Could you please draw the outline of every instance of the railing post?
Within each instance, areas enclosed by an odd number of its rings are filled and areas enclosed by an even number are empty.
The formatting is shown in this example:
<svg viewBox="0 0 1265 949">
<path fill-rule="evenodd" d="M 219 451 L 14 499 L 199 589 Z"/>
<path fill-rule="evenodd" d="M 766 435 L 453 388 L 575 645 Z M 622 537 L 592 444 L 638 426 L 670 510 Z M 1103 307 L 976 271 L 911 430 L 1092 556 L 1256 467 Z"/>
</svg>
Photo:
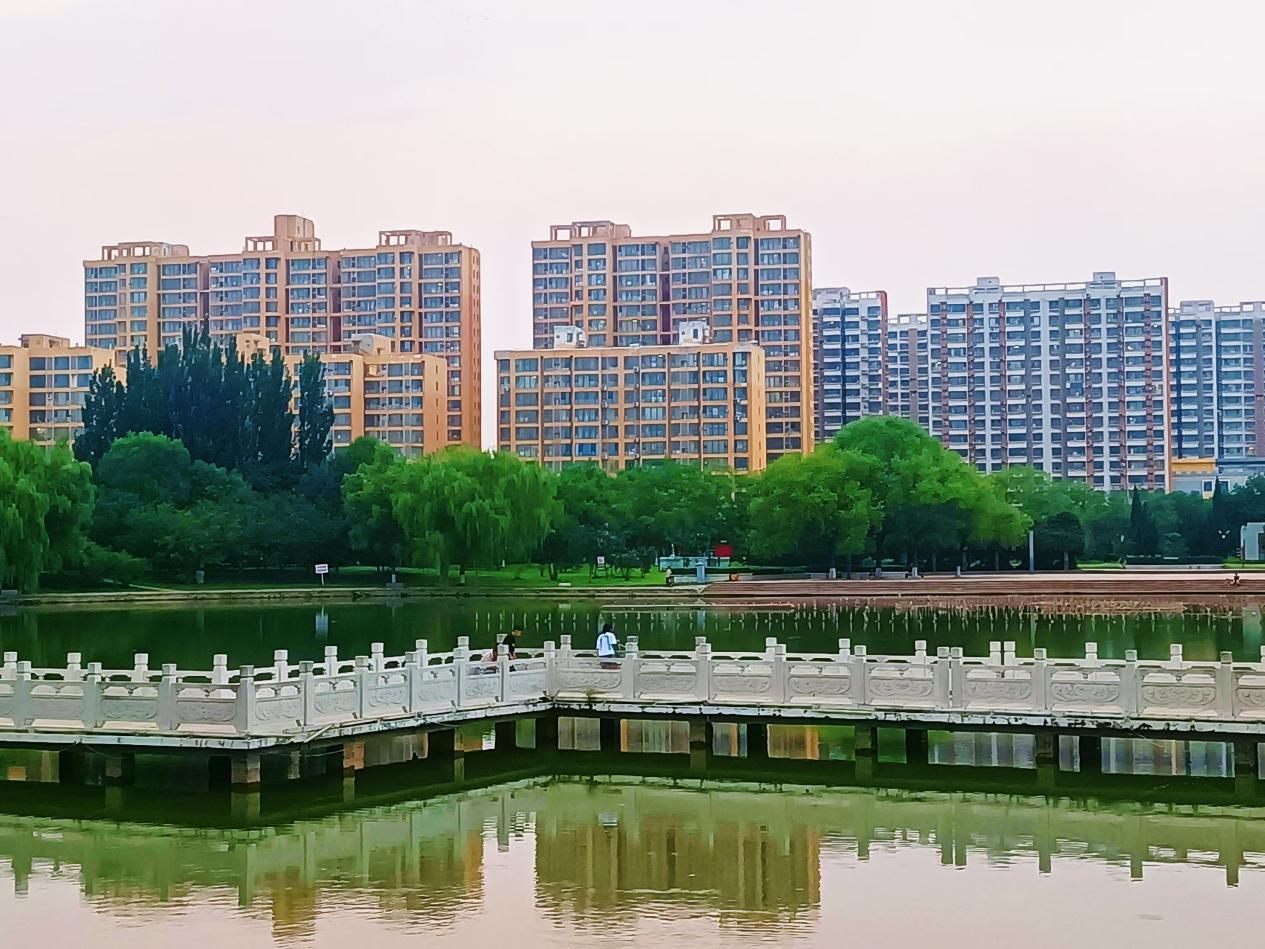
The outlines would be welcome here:
<svg viewBox="0 0 1265 949">
<path fill-rule="evenodd" d="M 696 641 L 695 659 L 696 673 L 695 681 L 696 697 L 700 702 L 709 702 L 713 696 L 711 687 L 712 673 L 711 646 L 705 639 L 699 637 Z"/>
<path fill-rule="evenodd" d="M 553 640 L 549 640 L 544 643 L 543 652 L 543 657 L 545 661 L 545 677 L 546 683 L 545 690 L 546 696 L 551 697 L 556 696 L 558 688 L 556 645 Z"/>
<path fill-rule="evenodd" d="M 1043 647 L 1033 649 L 1033 660 L 1031 670 L 1032 693 L 1034 710 L 1040 712 L 1048 712 L 1049 704 L 1047 650 Z"/>
<path fill-rule="evenodd" d="M 623 695 L 630 700 L 635 700 L 638 696 L 639 639 L 635 636 L 629 636 L 625 644 L 625 653 L 621 668 L 621 686 Z"/>
<path fill-rule="evenodd" d="M 33 719 L 33 711 L 31 705 L 31 693 L 32 685 L 31 662 L 23 660 L 16 663 L 14 686 L 14 697 L 13 720 L 15 726 L 21 728 L 28 727 Z"/>
<path fill-rule="evenodd" d="M 496 673 L 498 678 L 497 701 L 504 704 L 510 698 L 509 667 L 508 646 L 503 642 L 497 645 L 496 653 L 497 659 Z"/>
<path fill-rule="evenodd" d="M 149 671 L 148 667 L 149 657 L 147 653 L 138 653 L 134 655 L 134 665 L 131 677 L 131 681 L 137 683 L 147 682 L 149 677 Z"/>
<path fill-rule="evenodd" d="M 966 704 L 965 669 L 963 662 L 963 651 L 961 647 L 951 647 L 949 660 L 950 670 L 950 686 L 949 703 L 951 708 L 964 708 Z"/>
<path fill-rule="evenodd" d="M 927 644 L 926 640 L 918 640 L 914 643 L 915 648 L 913 660 L 913 665 L 924 665 L 928 664 Z"/>
<path fill-rule="evenodd" d="M 211 676 L 211 681 L 212 685 L 221 686 L 229 684 L 229 674 L 227 664 L 228 660 L 226 654 L 215 654 L 213 657 L 213 666 Z"/>
<path fill-rule="evenodd" d="M 468 637 L 458 637 L 457 643 L 452 653 L 454 670 L 455 686 L 456 691 L 455 698 L 455 707 L 461 709 L 465 704 L 465 697 L 466 679 L 469 673 L 469 660 Z"/>
<path fill-rule="evenodd" d="M 1120 701 L 1125 715 L 1136 715 L 1142 707 L 1141 684 L 1141 671 L 1138 666 L 1138 654 L 1136 650 L 1125 650 L 1125 663 L 1120 672 Z"/>
<path fill-rule="evenodd" d="M 774 639 L 770 638 L 766 640 L 766 652 L 770 666 L 771 678 L 769 698 L 775 704 L 785 704 L 789 693 L 788 686 L 788 668 L 785 646 Z"/>
<path fill-rule="evenodd" d="M 1179 643 L 1170 645 L 1170 657 L 1169 662 L 1171 666 L 1178 670 L 1184 669 L 1183 649 L 1183 645 Z"/>
<path fill-rule="evenodd" d="M 299 687 L 302 710 L 302 723 L 304 727 L 309 727 L 314 723 L 317 716 L 315 704 L 316 694 L 314 675 L 314 662 L 306 660 L 299 663 Z"/>
<path fill-rule="evenodd" d="M 290 667 L 288 661 L 288 650 L 274 650 L 274 679 L 279 683 L 283 682 L 289 677 Z"/>
<path fill-rule="evenodd" d="M 405 677 L 406 693 L 406 711 L 410 714 L 415 714 L 419 706 L 417 701 L 419 684 L 421 679 L 421 674 L 418 662 L 418 654 L 414 649 L 405 652 L 404 659 L 403 673 Z"/>
<path fill-rule="evenodd" d="M 86 728 L 92 729 L 99 728 L 102 723 L 101 701 L 102 685 L 102 667 L 100 662 L 90 662 L 87 667 L 83 691 L 83 723 Z"/>
<path fill-rule="evenodd" d="M 562 663 L 564 668 L 569 667 L 572 650 L 572 636 L 569 634 L 561 634 L 559 638 L 558 658 Z"/>
<path fill-rule="evenodd" d="M 177 666 L 173 663 L 164 663 L 162 667 L 162 676 L 159 687 L 157 724 L 161 731 L 175 731 L 178 727 L 178 721 L 176 703 L 176 676 Z"/>
<path fill-rule="evenodd" d="M 868 680 L 867 647 L 863 645 L 857 645 L 853 650 L 853 655 L 851 661 L 851 668 L 852 684 L 851 691 L 857 705 L 864 706 L 869 705 L 868 690 Z"/>
<path fill-rule="evenodd" d="M 1229 719 L 1237 718 L 1237 712 L 1235 699 L 1233 659 L 1232 652 L 1222 651 L 1219 655 L 1220 662 L 1216 671 L 1216 695 L 1217 711 L 1219 716 Z"/>
<path fill-rule="evenodd" d="M 1100 665 L 1098 650 L 1098 642 L 1085 642 L 1085 665 L 1096 666 Z"/>
<path fill-rule="evenodd" d="M 0 663 L 0 680 L 11 680 L 16 678 L 17 658 L 17 651 L 5 651 L 3 654 L 3 659 Z"/>
<path fill-rule="evenodd" d="M 237 685 L 237 695 L 235 725 L 239 734 L 249 734 L 256 720 L 255 707 L 256 703 L 255 682 L 255 668 L 252 664 L 240 667 Z"/>
<path fill-rule="evenodd" d="M 1011 667 L 1017 665 L 1016 652 L 1016 641 L 1003 641 L 1003 650 L 1002 661 L 1004 666 Z M 1008 667 L 1006 675 L 1009 675 L 1011 670 Z"/>
<path fill-rule="evenodd" d="M 950 651 L 948 647 L 937 647 L 933 668 L 933 682 L 934 694 L 940 698 L 946 705 L 950 704 L 951 685 L 950 676 Z"/>
<path fill-rule="evenodd" d="M 331 676 L 337 675 L 339 671 L 338 662 L 337 647 L 332 645 L 324 647 L 324 675 Z"/>
<path fill-rule="evenodd" d="M 852 648 L 850 639 L 846 638 L 842 638 L 838 640 L 838 651 L 840 660 L 845 661 L 851 658 Z"/>
<path fill-rule="evenodd" d="M 428 665 L 429 659 L 428 640 L 424 639 L 419 639 L 415 641 L 415 648 L 417 655 L 417 661 L 420 666 L 424 668 Z"/>
<path fill-rule="evenodd" d="M 989 645 L 988 664 L 994 666 L 1000 665 L 1002 661 L 1001 646 L 1001 641 L 990 641 Z"/>
<path fill-rule="evenodd" d="M 70 682 L 81 682 L 83 677 L 82 666 L 82 655 L 78 652 L 72 652 L 67 654 L 67 660 L 65 681 Z"/>
<path fill-rule="evenodd" d="M 371 643 L 370 658 L 371 667 L 374 672 L 382 672 L 385 668 L 385 654 L 384 643 L 379 642 Z"/>
<path fill-rule="evenodd" d="M 370 664 L 370 658 L 362 655 L 355 658 L 355 673 L 354 678 L 357 697 L 357 718 L 361 720 L 369 718 Z"/>
</svg>

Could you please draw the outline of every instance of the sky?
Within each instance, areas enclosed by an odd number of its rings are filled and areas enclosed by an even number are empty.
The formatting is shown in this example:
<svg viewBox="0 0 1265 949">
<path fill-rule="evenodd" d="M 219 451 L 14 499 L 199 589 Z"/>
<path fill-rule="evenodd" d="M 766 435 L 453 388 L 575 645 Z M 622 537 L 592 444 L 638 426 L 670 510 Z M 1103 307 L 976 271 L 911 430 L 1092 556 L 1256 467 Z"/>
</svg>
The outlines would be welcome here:
<svg viewBox="0 0 1265 949">
<path fill-rule="evenodd" d="M 586 0 L 434 2 L 427 0 L 0 0 L 0 342 L 24 332 L 53 332 L 82 340 L 82 260 L 125 240 L 166 240 L 205 253 L 237 251 L 245 234 L 269 233 L 273 213 L 312 217 L 327 248 L 370 245 L 381 228 L 445 229 L 482 251 L 484 349 L 530 346 L 530 240 L 548 237 L 549 225 L 587 219 L 613 219 L 650 234 L 706 230 L 714 213 L 782 213 L 814 236 L 814 285 L 888 290 L 892 313 L 921 311 L 927 287 L 967 285 L 983 274 L 1011 283 L 1085 280 L 1097 269 L 1129 278 L 1168 276 L 1173 299 L 1265 300 L 1265 4 L 1252 0 L 978 0 Z"/>
</svg>

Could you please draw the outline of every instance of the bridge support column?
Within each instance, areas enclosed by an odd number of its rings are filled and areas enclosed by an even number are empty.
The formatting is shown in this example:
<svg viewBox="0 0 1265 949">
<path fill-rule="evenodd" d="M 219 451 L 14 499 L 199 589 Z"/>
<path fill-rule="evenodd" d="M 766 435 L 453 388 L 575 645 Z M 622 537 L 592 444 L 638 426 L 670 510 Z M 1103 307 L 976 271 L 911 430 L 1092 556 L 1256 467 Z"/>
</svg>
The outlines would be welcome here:
<svg viewBox="0 0 1265 949">
<path fill-rule="evenodd" d="M 689 742 L 690 766 L 691 772 L 701 773 L 707 771 L 710 765 L 712 732 L 711 724 L 704 720 L 691 720 L 689 724 L 690 733 Z"/>
<path fill-rule="evenodd" d="M 535 719 L 535 748 L 537 752 L 543 752 L 552 753 L 558 751 L 558 716 L 554 714 L 547 714 Z"/>
<path fill-rule="evenodd" d="M 1079 744 L 1079 757 L 1080 773 L 1098 775 L 1102 773 L 1102 739 L 1095 736 L 1080 736 L 1078 740 Z"/>
<path fill-rule="evenodd" d="M 924 765 L 928 764 L 929 748 L 929 738 L 927 730 L 915 728 L 906 728 L 904 733 L 906 758 L 906 765 Z"/>
<path fill-rule="evenodd" d="M 868 781 L 873 779 L 876 771 L 878 747 L 878 734 L 876 725 L 858 724 L 855 728 L 855 742 L 854 746 L 856 766 L 856 776 L 858 780 Z"/>
<path fill-rule="evenodd" d="M 131 785 L 134 780 L 135 760 L 133 753 L 112 751 L 94 752 L 89 753 L 85 760 L 86 781 L 89 785 L 111 787 L 126 787 Z"/>
<path fill-rule="evenodd" d="M 261 784 L 261 755 L 257 752 L 247 752 L 233 755 L 230 762 L 230 790 L 235 793 L 258 790 Z"/>
<path fill-rule="evenodd" d="M 1256 798 L 1259 775 L 1259 754 L 1257 741 L 1252 738 L 1238 738 L 1233 742 L 1234 758 L 1234 784 L 1236 798 L 1250 800 Z"/>
<path fill-rule="evenodd" d="M 363 741 L 356 741 L 342 745 L 342 772 L 344 776 L 354 776 L 355 772 L 365 769 L 365 745 Z"/>
<path fill-rule="evenodd" d="M 233 790 L 230 794 L 230 812 L 232 819 L 236 822 L 244 824 L 250 824 L 258 822 L 261 814 L 261 795 L 257 784 L 253 790 Z"/>
<path fill-rule="evenodd" d="M 465 767 L 464 752 L 459 743 L 455 729 L 440 729 L 428 733 L 427 756 L 442 765 L 447 762 L 451 768 L 450 774 L 452 782 L 458 784 L 465 783 Z"/>
<path fill-rule="evenodd" d="M 1058 755 L 1058 737 L 1052 732 L 1039 732 L 1034 737 L 1034 754 L 1037 773 L 1037 783 L 1039 788 L 1046 789 L 1051 789 L 1056 785 L 1059 766 Z M 1043 856 L 1044 861 L 1048 864 L 1048 856 Z"/>
<path fill-rule="evenodd" d="M 621 732 L 621 720 L 617 717 L 601 717 L 599 721 L 600 749 L 602 753 L 616 753 L 622 751 Z"/>
<path fill-rule="evenodd" d="M 746 756 L 750 761 L 766 762 L 769 756 L 768 735 L 768 727 L 766 723 L 752 723 L 745 724 L 746 736 Z"/>
<path fill-rule="evenodd" d="M 517 737 L 516 720 L 495 722 L 494 730 L 495 740 L 495 752 L 500 753 L 513 753 L 517 748 Z"/>
</svg>

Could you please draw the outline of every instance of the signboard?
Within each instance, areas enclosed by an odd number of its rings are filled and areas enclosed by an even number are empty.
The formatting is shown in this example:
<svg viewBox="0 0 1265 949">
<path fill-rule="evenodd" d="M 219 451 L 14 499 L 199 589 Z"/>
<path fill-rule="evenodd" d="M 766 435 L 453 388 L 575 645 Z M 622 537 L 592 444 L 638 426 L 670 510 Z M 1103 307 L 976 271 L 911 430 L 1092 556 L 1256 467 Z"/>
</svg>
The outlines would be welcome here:
<svg viewBox="0 0 1265 949">
<path fill-rule="evenodd" d="M 314 569 L 317 575 L 324 575 L 329 573 L 329 564 L 316 564 Z"/>
<path fill-rule="evenodd" d="M 598 555 L 596 559 L 596 565 L 599 567 L 604 567 L 606 564 L 606 558 L 602 555 Z"/>
</svg>

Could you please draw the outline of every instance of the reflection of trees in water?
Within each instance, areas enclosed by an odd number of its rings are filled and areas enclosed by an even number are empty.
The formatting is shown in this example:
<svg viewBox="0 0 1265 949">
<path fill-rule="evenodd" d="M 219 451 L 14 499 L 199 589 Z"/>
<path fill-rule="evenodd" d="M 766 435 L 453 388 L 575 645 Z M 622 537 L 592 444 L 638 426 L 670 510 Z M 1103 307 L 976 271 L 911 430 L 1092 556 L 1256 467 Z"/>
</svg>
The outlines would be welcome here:
<svg viewBox="0 0 1265 949">
<path fill-rule="evenodd" d="M 368 915 L 410 932 L 452 929 L 467 913 L 497 911 L 484 892 L 505 882 L 488 880 L 482 854 L 493 838 L 504 849 L 534 836 L 536 905 L 560 924 L 597 933 L 610 919 L 685 912 L 715 915 L 718 924 L 754 931 L 814 925 L 822 901 L 821 864 L 894 858 L 959 865 L 977 861 L 1023 873 L 1059 871 L 1055 864 L 1075 859 L 1128 868 L 1134 877 L 1154 863 L 1214 866 L 1233 884 L 1242 868 L 1265 869 L 1265 809 L 1100 803 L 1000 795 L 798 788 L 780 792 L 735 785 L 692 783 L 689 790 L 631 778 L 605 783 L 542 780 L 467 795 L 351 812 L 276 828 L 218 831 L 126 823 L 0 817 L 0 877 L 12 875 L 17 894 L 51 885 L 53 876 L 76 878 L 88 904 L 113 917 L 153 918 L 197 902 L 239 907 L 238 912 L 271 921 L 276 938 L 288 941 L 309 937 L 320 915 Z"/>
</svg>

